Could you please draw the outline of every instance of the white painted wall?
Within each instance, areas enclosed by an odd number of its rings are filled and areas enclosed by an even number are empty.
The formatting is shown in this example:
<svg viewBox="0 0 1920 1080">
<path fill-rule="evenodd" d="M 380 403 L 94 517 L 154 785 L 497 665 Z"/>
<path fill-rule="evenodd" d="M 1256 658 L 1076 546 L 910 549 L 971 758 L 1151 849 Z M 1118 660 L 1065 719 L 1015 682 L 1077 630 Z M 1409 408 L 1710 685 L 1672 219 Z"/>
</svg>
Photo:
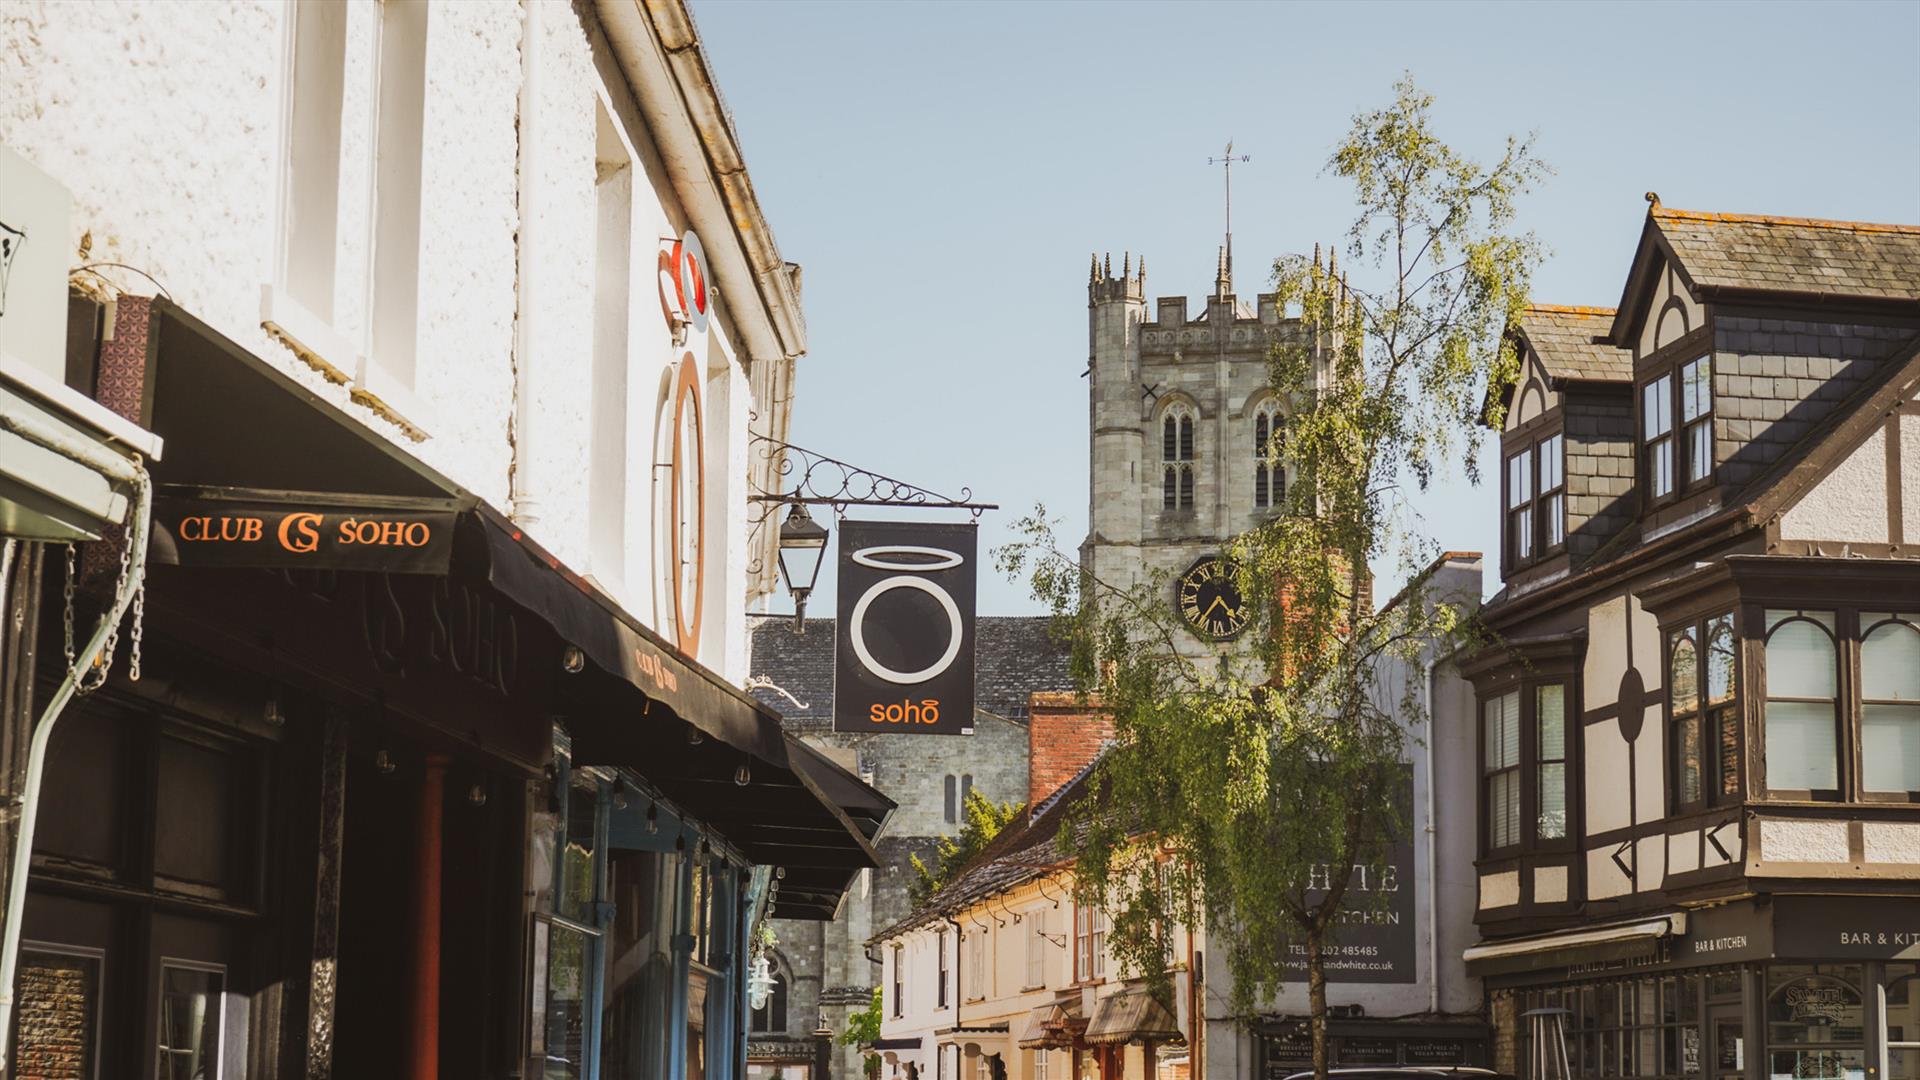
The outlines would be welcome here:
<svg viewBox="0 0 1920 1080">
<path fill-rule="evenodd" d="M 71 262 L 122 262 L 151 274 L 178 304 L 496 507 L 516 513 L 530 534 L 574 568 L 592 574 L 587 538 L 595 229 L 595 113 L 604 108 L 633 163 L 626 420 L 628 480 L 621 573 L 603 582 L 630 611 L 671 638 L 674 626 L 658 595 L 664 579 L 654 485 L 664 375 L 677 358 L 658 296 L 658 243 L 688 229 L 647 123 L 605 43 L 567 4 L 491 0 L 431 3 L 426 23 L 414 381 L 388 403 L 427 435 L 420 442 L 331 382 L 263 327 L 263 288 L 280 285 L 294 3 L 269 0 L 192 4 L 18 0 L 0 25 L 0 139 L 73 191 Z M 704 348 L 709 525 L 705 629 L 686 649 L 734 681 L 745 677 L 748 538 L 746 491 L 748 416 L 765 430 L 784 430 L 783 403 L 755 402 L 754 391 L 775 381 L 748 377 L 738 319 L 768 320 L 757 297 L 722 295 Z M 370 356 L 379 11 L 377 0 L 346 0 L 333 312 L 299 336 L 327 366 L 357 376 Z M 157 291 L 141 274 L 102 270 L 118 286 L 140 296 Z M 522 427 L 509 438 L 520 388 L 528 394 Z M 508 479 L 518 469 L 522 490 L 516 501 Z M 710 251 L 734 237 L 703 237 Z"/>
</svg>

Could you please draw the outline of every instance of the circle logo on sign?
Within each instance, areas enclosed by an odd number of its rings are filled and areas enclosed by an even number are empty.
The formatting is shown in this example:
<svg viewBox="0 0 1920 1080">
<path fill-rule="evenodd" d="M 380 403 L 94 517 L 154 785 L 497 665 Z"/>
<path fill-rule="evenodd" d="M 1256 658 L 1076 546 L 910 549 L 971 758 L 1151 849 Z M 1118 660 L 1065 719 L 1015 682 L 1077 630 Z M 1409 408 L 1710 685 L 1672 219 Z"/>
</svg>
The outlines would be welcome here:
<svg viewBox="0 0 1920 1080">
<path fill-rule="evenodd" d="M 946 671 L 958 656 L 963 632 L 961 614 L 952 596 L 941 586 L 917 574 L 910 573 L 877 581 L 862 595 L 852 611 L 848 636 L 849 643 L 865 668 L 879 678 L 897 685 L 913 685 L 931 680 Z M 886 666 L 874 657 L 865 640 L 865 620 L 872 603 L 889 592 L 904 588 L 924 592 L 940 604 L 949 621 L 949 640 L 943 654 L 931 664 L 917 671 L 902 671 Z M 943 549 L 901 545 L 860 549 L 851 556 L 857 564 L 877 569 L 920 571 L 948 569 L 959 566 L 964 559 L 960 554 Z M 903 562 L 885 556 L 928 556 L 941 561 L 935 562 Z"/>
<path fill-rule="evenodd" d="M 708 287 L 707 262 L 701 242 L 695 233 L 689 230 L 683 236 L 676 250 L 675 282 L 682 311 L 686 314 L 693 334 L 704 334 L 707 329 L 710 310 Z"/>
</svg>

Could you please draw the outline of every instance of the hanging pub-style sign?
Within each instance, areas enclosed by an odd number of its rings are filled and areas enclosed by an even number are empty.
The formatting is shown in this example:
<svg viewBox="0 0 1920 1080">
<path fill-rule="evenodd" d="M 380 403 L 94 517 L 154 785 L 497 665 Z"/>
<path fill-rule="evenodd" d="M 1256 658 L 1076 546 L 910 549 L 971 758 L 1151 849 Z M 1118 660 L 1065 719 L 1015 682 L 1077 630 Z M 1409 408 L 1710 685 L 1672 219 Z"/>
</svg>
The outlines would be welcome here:
<svg viewBox="0 0 1920 1080">
<path fill-rule="evenodd" d="M 840 526 L 837 603 L 834 730 L 841 732 L 885 732 L 907 734 L 973 734 L 977 526 L 973 524 L 843 521 Z"/>
</svg>

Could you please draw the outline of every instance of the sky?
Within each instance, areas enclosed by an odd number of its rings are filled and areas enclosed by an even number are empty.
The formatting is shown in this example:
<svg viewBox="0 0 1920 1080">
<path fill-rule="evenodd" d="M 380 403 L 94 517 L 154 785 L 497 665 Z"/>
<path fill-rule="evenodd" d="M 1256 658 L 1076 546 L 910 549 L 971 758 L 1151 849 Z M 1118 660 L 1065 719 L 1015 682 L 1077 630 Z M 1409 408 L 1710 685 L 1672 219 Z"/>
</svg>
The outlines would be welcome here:
<svg viewBox="0 0 1920 1080">
<path fill-rule="evenodd" d="M 1541 303 L 1616 305 L 1652 190 L 1667 207 L 1920 224 L 1920 3 L 1386 4 L 919 3 L 693 0 L 693 11 L 782 256 L 803 265 L 809 352 L 799 363 L 791 442 L 933 490 L 999 504 L 980 519 L 982 558 L 1042 503 L 1067 551 L 1084 538 L 1087 518 L 1086 276 L 1089 253 L 1148 258 L 1147 296 L 1208 293 L 1223 219 L 1220 169 L 1207 165 L 1229 139 L 1252 161 L 1233 172 L 1236 292 L 1264 292 L 1272 258 L 1337 242 L 1353 215 L 1350 189 L 1323 164 L 1357 112 L 1387 105 L 1403 72 L 1433 95 L 1436 131 L 1463 154 L 1489 160 L 1511 135 L 1529 136 L 1555 173 L 1521 202 L 1521 221 L 1548 249 L 1531 295 Z M 1414 527 L 1446 549 L 1498 553 L 1495 493 L 1455 469 L 1414 500 Z M 986 565 L 977 607 L 985 615 L 1040 611 L 1023 583 L 1005 580 Z M 831 562 L 808 614 L 832 615 Z M 1400 568 L 1381 563 L 1376 596 L 1392 596 Z"/>
</svg>

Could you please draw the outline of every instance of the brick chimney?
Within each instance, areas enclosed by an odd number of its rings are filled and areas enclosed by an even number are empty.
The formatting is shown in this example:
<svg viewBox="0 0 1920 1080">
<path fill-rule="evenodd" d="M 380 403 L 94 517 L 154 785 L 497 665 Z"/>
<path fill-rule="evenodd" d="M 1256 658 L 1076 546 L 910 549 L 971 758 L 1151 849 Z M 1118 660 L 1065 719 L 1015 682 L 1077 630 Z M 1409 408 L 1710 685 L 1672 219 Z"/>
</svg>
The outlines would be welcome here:
<svg viewBox="0 0 1920 1080">
<path fill-rule="evenodd" d="M 1090 701 L 1073 692 L 1036 692 L 1029 696 L 1029 808 L 1036 806 L 1077 775 L 1113 737 L 1112 719 Z"/>
</svg>

